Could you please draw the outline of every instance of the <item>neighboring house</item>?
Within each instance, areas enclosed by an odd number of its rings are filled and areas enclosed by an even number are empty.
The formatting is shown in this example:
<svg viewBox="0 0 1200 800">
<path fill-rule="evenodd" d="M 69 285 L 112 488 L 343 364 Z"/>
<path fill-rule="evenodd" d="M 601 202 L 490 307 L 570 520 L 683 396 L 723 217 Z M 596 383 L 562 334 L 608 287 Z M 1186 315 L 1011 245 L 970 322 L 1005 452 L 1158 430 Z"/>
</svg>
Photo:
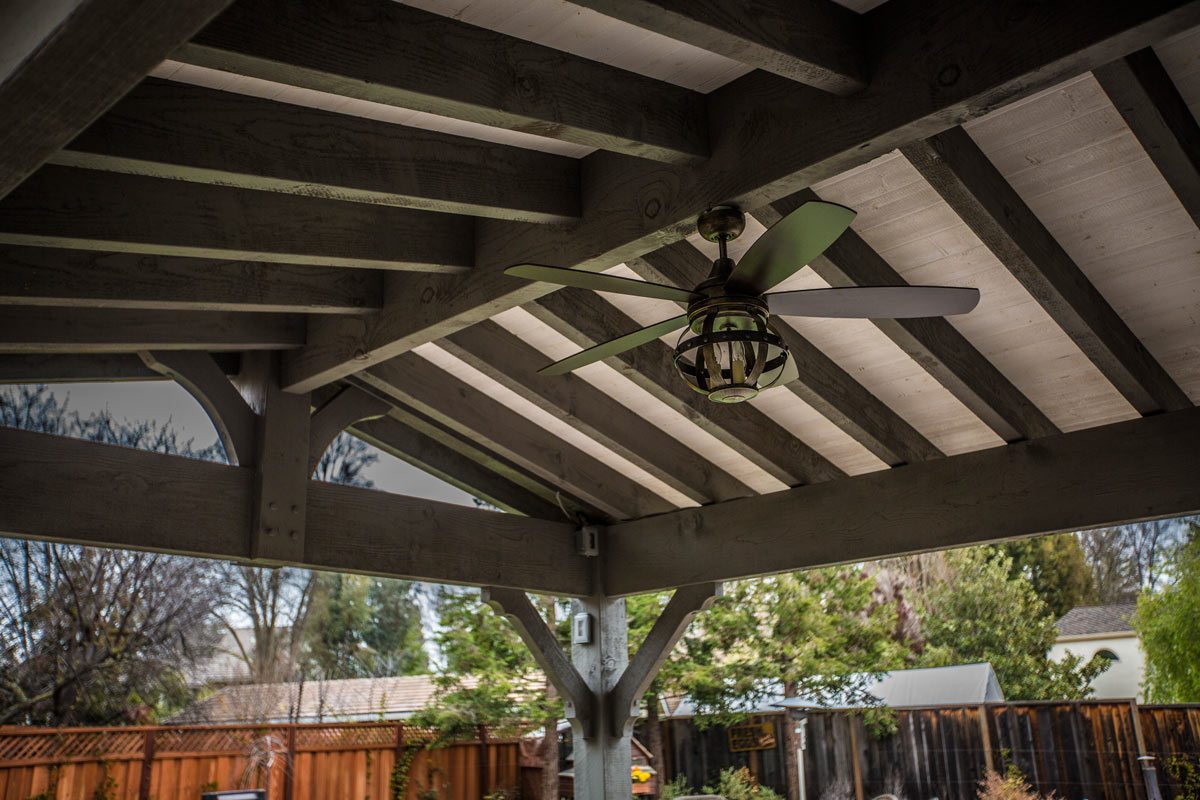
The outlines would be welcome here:
<svg viewBox="0 0 1200 800">
<path fill-rule="evenodd" d="M 1111 661 L 1109 668 L 1093 681 L 1094 697 L 1098 699 L 1133 698 L 1142 700 L 1142 684 L 1144 676 L 1144 653 L 1130 620 L 1136 609 L 1136 602 L 1131 601 L 1106 605 L 1075 607 L 1057 621 L 1059 635 L 1051 650 L 1051 657 L 1061 661 L 1069 652 L 1086 660 L 1098 655 Z"/>
</svg>

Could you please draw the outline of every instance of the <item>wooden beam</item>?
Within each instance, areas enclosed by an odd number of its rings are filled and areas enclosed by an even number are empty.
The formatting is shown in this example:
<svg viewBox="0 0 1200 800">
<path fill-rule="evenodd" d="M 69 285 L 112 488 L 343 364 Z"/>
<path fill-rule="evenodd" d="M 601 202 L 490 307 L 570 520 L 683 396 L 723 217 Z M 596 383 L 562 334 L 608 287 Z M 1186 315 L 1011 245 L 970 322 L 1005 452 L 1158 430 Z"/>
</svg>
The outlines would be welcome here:
<svg viewBox="0 0 1200 800">
<path fill-rule="evenodd" d="M 1094 70 L 1095 77 L 1196 224 L 1200 227 L 1200 125 L 1152 48 L 1146 48 Z"/>
<path fill-rule="evenodd" d="M 829 0 L 745 0 L 737 3 L 701 2 L 694 0 L 570 0 L 576 4 L 740 62 L 813 87 L 843 96 L 865 89 L 867 81 L 858 14 Z"/>
<path fill-rule="evenodd" d="M 962 127 L 953 128 L 932 138 L 902 147 L 901 151 L 948 204 L 1022 284 L 1136 410 L 1144 414 L 1192 407 L 1187 395 L 1164 370 Z"/>
<path fill-rule="evenodd" d="M 704 100 L 701 94 L 388 0 L 241 0 L 171 57 L 176 60 L 258 78 L 572 142 L 650 159 L 688 163 L 707 154 L 707 129 Z"/>
<path fill-rule="evenodd" d="M 149 78 L 49 161 L 56 164 L 308 196 L 533 222 L 565 222 L 580 216 L 579 161 L 530 150 L 174 82 Z"/>
<path fill-rule="evenodd" d="M 776 318 L 774 323 L 795 361 L 800 375 L 787 388 L 890 466 L 919 462 L 942 456 L 941 451 L 888 406 L 876 397 L 786 322 Z M 705 279 L 712 266 L 707 258 L 687 241 L 671 244 L 626 264 L 645 279 L 691 289 Z"/>
<path fill-rule="evenodd" d="M 10 2 L 0 7 L 0 199 L 6 195 L 56 151 L 146 75 L 154 67 L 228 5 L 230 0 L 200 0 L 178 3 L 165 0 L 65 0 L 61 2 Z"/>
<path fill-rule="evenodd" d="M 272 350 L 298 347 L 304 343 L 303 317 L 289 315 L 221 312 L 90 309 L 70 309 L 39 307 L 8 307 L 0 315 L 0 353 L 112 353 L 148 350 Z"/>
<path fill-rule="evenodd" d="M 378 309 L 382 303 L 383 282 L 381 272 L 329 267 L 92 251 L 9 245 L 0 247 L 0 305 L 43 305 L 67 307 L 316 313 L 360 313 Z"/>
<path fill-rule="evenodd" d="M 702 507 L 611 526 L 606 531 L 605 585 L 612 594 L 638 593 L 678 585 L 731 579 L 1070 530 L 1077 530 L 1200 512 L 1200 409 L 1188 409 L 961 455 L 814 486 Z"/>
<path fill-rule="evenodd" d="M 472 218 L 368 204 L 337 201 L 50 165 L 42 169 L 0 203 L 0 243 L 93 250 L 418 271 L 464 272 L 474 264 Z"/>
<path fill-rule="evenodd" d="M 453 430 L 480 442 L 555 486 L 563 488 L 614 518 L 629 518 L 672 510 L 674 506 L 621 472 L 566 442 L 491 397 L 416 354 L 406 354 L 362 373 L 359 378 L 386 395 L 414 408 Z"/>
<path fill-rule="evenodd" d="M 1058 433 L 1059 429 L 945 318 L 919 318 L 899 320 L 871 320 L 877 327 L 1001 438 L 1010 442 Z M 834 287 L 864 285 L 907 285 L 906 281 L 853 230 L 847 230 L 835 243 L 809 265 L 819 277 Z M 810 190 L 804 190 L 753 212 L 753 216 L 769 227 L 805 202 L 821 199 Z"/>
<path fill-rule="evenodd" d="M 98 546 L 147 550 L 247 562 L 255 470 L 14 429 L 0 428 L 0 532 L 6 535 Z M 312 480 L 308 486 L 307 533 L 303 557 L 289 564 L 308 568 L 455 583 L 500 586 L 570 596 L 591 592 L 590 563 L 575 553 L 574 524 L 533 519 Z"/>
<path fill-rule="evenodd" d="M 675 370 L 671 348 L 662 342 L 655 341 L 623 353 L 607 361 L 611 366 L 777 479 L 790 486 L 842 477 L 845 473 L 750 403 L 734 406 L 715 403 L 689 388 Z M 590 346 L 641 326 L 593 291 L 567 289 L 544 297 L 526 308 L 542 321 L 581 346 Z"/>
<path fill-rule="evenodd" d="M 134 354 L 12 354 L 0 356 L 0 384 L 22 384 L 143 381 L 166 380 L 166 377 L 150 369 Z"/>
<path fill-rule="evenodd" d="M 338 435 L 352 425 L 365 421 L 382 417 L 390 410 L 390 405 L 353 386 L 346 386 L 328 399 L 318 404 L 311 417 L 309 428 L 308 471 L 310 476 L 317 468 L 325 452 Z"/>
<path fill-rule="evenodd" d="M 550 359 L 494 322 L 485 321 L 453 334 L 439 343 L 442 347 L 506 387 L 637 465 L 698 503 L 704 503 L 754 494 L 751 489 L 697 455 L 694 451 L 580 377 L 539 375 L 538 370 L 550 363 Z"/>
<path fill-rule="evenodd" d="M 295 391 L 330 382 L 511 307 L 529 303 L 552 289 L 504 276 L 504 267 L 532 262 L 600 271 L 678 240 L 693 231 L 697 214 L 720 201 L 753 210 L 919 139 L 1065 80 L 1200 22 L 1200 3 L 1195 0 L 1151 0 L 1144 2 L 1073 0 L 1030 6 L 1014 17 L 1004 5 L 984 0 L 890 0 L 864 16 L 867 44 L 873 54 L 871 87 L 849 98 L 836 97 L 758 70 L 708 95 L 724 126 L 714 130 L 712 156 L 701 164 L 685 167 L 655 165 L 610 153 L 594 153 L 584 163 L 584 216 L 576 225 L 526 227 L 480 219 L 477 229 L 478 268 L 468 277 L 426 276 L 413 279 L 376 320 L 316 319 L 306 348 L 287 357 L 286 382 Z"/>
</svg>

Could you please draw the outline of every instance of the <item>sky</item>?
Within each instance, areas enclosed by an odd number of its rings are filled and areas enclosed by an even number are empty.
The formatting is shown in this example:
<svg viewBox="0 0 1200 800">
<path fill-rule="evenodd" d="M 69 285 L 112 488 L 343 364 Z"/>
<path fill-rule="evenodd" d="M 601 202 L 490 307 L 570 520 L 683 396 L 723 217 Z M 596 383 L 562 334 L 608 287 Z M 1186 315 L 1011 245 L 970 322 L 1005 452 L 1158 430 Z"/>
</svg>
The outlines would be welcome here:
<svg viewBox="0 0 1200 800">
<path fill-rule="evenodd" d="M 69 398 L 69 407 L 85 417 L 107 408 L 117 419 L 171 421 L 183 440 L 193 439 L 193 446 L 199 449 L 213 444 L 217 437 L 215 429 L 199 403 L 179 385 L 170 381 L 148 381 L 142 382 L 59 384 L 50 388 L 61 401 Z M 380 460 L 365 471 L 365 477 L 375 482 L 375 488 L 385 491 L 470 506 L 475 505 L 471 495 L 386 453 L 372 447 Z"/>
</svg>

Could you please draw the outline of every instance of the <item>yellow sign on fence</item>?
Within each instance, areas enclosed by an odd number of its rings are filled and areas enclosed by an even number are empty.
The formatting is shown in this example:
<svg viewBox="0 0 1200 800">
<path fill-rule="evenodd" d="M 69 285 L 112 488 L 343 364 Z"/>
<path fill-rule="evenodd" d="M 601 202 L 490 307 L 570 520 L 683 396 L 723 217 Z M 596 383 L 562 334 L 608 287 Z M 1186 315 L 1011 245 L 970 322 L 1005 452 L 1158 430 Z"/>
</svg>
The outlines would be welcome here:
<svg viewBox="0 0 1200 800">
<path fill-rule="evenodd" d="M 727 729 L 730 751 L 737 752 L 772 749 L 776 746 L 775 728 L 773 723 L 768 722 L 732 726 Z"/>
</svg>

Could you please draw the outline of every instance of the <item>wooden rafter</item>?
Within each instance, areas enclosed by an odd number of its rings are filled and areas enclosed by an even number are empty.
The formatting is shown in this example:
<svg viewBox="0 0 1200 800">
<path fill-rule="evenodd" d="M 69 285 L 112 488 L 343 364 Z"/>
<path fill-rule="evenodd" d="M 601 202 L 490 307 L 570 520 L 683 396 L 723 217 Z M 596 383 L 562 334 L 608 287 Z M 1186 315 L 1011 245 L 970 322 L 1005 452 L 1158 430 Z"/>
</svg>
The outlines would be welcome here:
<svg viewBox="0 0 1200 800">
<path fill-rule="evenodd" d="M 672 349 L 664 343 L 655 341 L 620 354 L 607 361 L 624 375 L 788 486 L 835 479 L 844 475 L 843 471 L 761 411 L 748 404 L 733 406 L 714 403 L 685 385 L 673 366 Z M 526 308 L 536 317 L 581 346 L 590 346 L 641 326 L 592 291 L 567 289 L 546 296 Z"/>
<path fill-rule="evenodd" d="M 774 323 L 796 362 L 800 376 L 787 388 L 890 466 L 925 461 L 942 455 L 938 448 L 884 403 L 876 397 L 785 321 L 776 319 Z M 673 244 L 628 262 L 628 266 L 647 280 L 689 288 L 699 284 L 707 275 L 711 265 L 701 253 L 686 241 Z"/>
<path fill-rule="evenodd" d="M 708 100 L 726 126 L 714 132 L 711 158 L 695 166 L 655 165 L 609 152 L 590 155 L 584 171 L 585 212 L 579 224 L 560 226 L 521 226 L 480 219 L 477 229 L 478 266 L 469 277 L 428 276 L 418 279 L 368 326 L 354 320 L 317 319 L 305 349 L 287 358 L 285 379 L 290 390 L 301 391 L 332 381 L 511 307 L 533 301 L 552 289 L 503 276 L 503 267 L 530 262 L 599 270 L 680 239 L 693 228 L 696 215 L 716 202 L 734 202 L 747 209 L 758 208 L 894 149 L 1108 62 L 1116 53 L 1131 52 L 1200 22 L 1200 4 L 1194 0 L 1157 0 L 1141 3 L 1077 0 L 1034 6 L 1015 19 L 991 0 L 893 0 L 865 15 L 864 23 L 874 55 L 871 88 L 849 98 L 836 97 L 764 72 L 754 72 L 708 95 Z"/>
<path fill-rule="evenodd" d="M 708 506 L 611 526 L 606 531 L 605 587 L 613 594 L 636 593 L 680 585 L 828 565 L 1066 530 L 1074 530 L 1200 512 L 1200 409 L 1189 409 L 931 461 L 819 485 Z"/>
<path fill-rule="evenodd" d="M 554 486 L 561 487 L 612 517 L 630 518 L 672 510 L 675 506 L 640 485 L 638 481 L 559 438 L 536 423 L 511 410 L 504 404 L 416 354 L 406 354 L 362 373 L 359 377 L 378 391 L 411 407 L 515 462 Z"/>
<path fill-rule="evenodd" d="M 63 165 L 334 199 L 535 222 L 564 222 L 580 216 L 578 160 L 524 149 L 158 79 L 149 78 L 49 161 Z"/>
<path fill-rule="evenodd" d="M 570 0 L 573 4 L 583 6 L 729 58 L 835 94 L 848 95 L 863 89 L 867 83 L 858 14 L 829 0 L 753 0 L 736 3 L 687 0 Z"/>
<path fill-rule="evenodd" d="M 42 538 L 97 546 L 145 549 L 246 562 L 250 557 L 248 529 L 255 473 L 251 469 L 0 427 L 0 530 L 6 535 Z M 590 564 L 575 552 L 572 523 L 539 520 L 310 480 L 307 489 L 307 527 L 302 556 L 288 563 L 298 566 L 392 577 L 417 577 L 444 582 L 495 585 L 568 595 L 586 594 L 590 589 Z"/>
<path fill-rule="evenodd" d="M 230 0 L 197 0 L 179 3 L 162 0 L 72 0 L 68 2 L 12 2 L 0 7 L 0 31 L 4 31 L 4 51 L 0 58 L 0 199 L 5 196 L 49 157 L 146 75 L 151 69 L 229 4 Z"/>
<path fill-rule="evenodd" d="M 947 320 L 938 317 L 898 320 L 871 320 L 876 326 L 1000 437 L 1010 442 L 1058 433 L 1059 429 Z M 834 287 L 862 285 L 906 285 L 906 280 L 851 229 L 846 231 L 835 243 L 809 265 L 819 277 Z M 753 216 L 769 227 L 805 201 L 821 199 L 810 190 L 804 190 L 755 211 Z"/>
<path fill-rule="evenodd" d="M 135 353 L 87 354 L 51 354 L 12 354 L 0 355 L 0 384 L 41 384 L 87 382 L 111 382 L 169 380 L 167 376 L 148 368 Z M 237 371 L 237 365 L 224 364 L 228 373 Z"/>
<path fill-rule="evenodd" d="M 0 305 L 43 305 L 64 307 L 315 313 L 362 313 L 382 306 L 383 281 L 380 272 L 329 267 L 77 250 L 9 245 L 0 247 Z"/>
<path fill-rule="evenodd" d="M 1194 221 L 1200 226 L 1200 125 L 1152 48 L 1147 48 L 1094 70 L 1095 77 Z"/>
<path fill-rule="evenodd" d="M 703 459 L 675 438 L 578 376 L 541 376 L 536 371 L 550 363 L 548 358 L 494 322 L 486 321 L 453 334 L 439 342 L 442 347 L 498 382 L 621 455 L 698 503 L 746 496 L 753 493 L 747 486 Z"/>
<path fill-rule="evenodd" d="M 1139 413 L 1146 414 L 1192 407 L 1190 399 L 1156 360 L 961 126 L 900 150 L 947 203 L 1021 283 Z"/>
<path fill-rule="evenodd" d="M 283 83 L 618 151 L 634 156 L 671 161 L 692 161 L 707 154 L 707 128 L 701 94 L 388 0 L 241 0 L 171 57 L 184 62 Z"/>
<path fill-rule="evenodd" d="M 0 243 L 94 250 L 401 270 L 464 272 L 474 264 L 473 221 L 468 217 L 361 203 L 354 203 L 48 165 L 0 202 Z"/>
</svg>

